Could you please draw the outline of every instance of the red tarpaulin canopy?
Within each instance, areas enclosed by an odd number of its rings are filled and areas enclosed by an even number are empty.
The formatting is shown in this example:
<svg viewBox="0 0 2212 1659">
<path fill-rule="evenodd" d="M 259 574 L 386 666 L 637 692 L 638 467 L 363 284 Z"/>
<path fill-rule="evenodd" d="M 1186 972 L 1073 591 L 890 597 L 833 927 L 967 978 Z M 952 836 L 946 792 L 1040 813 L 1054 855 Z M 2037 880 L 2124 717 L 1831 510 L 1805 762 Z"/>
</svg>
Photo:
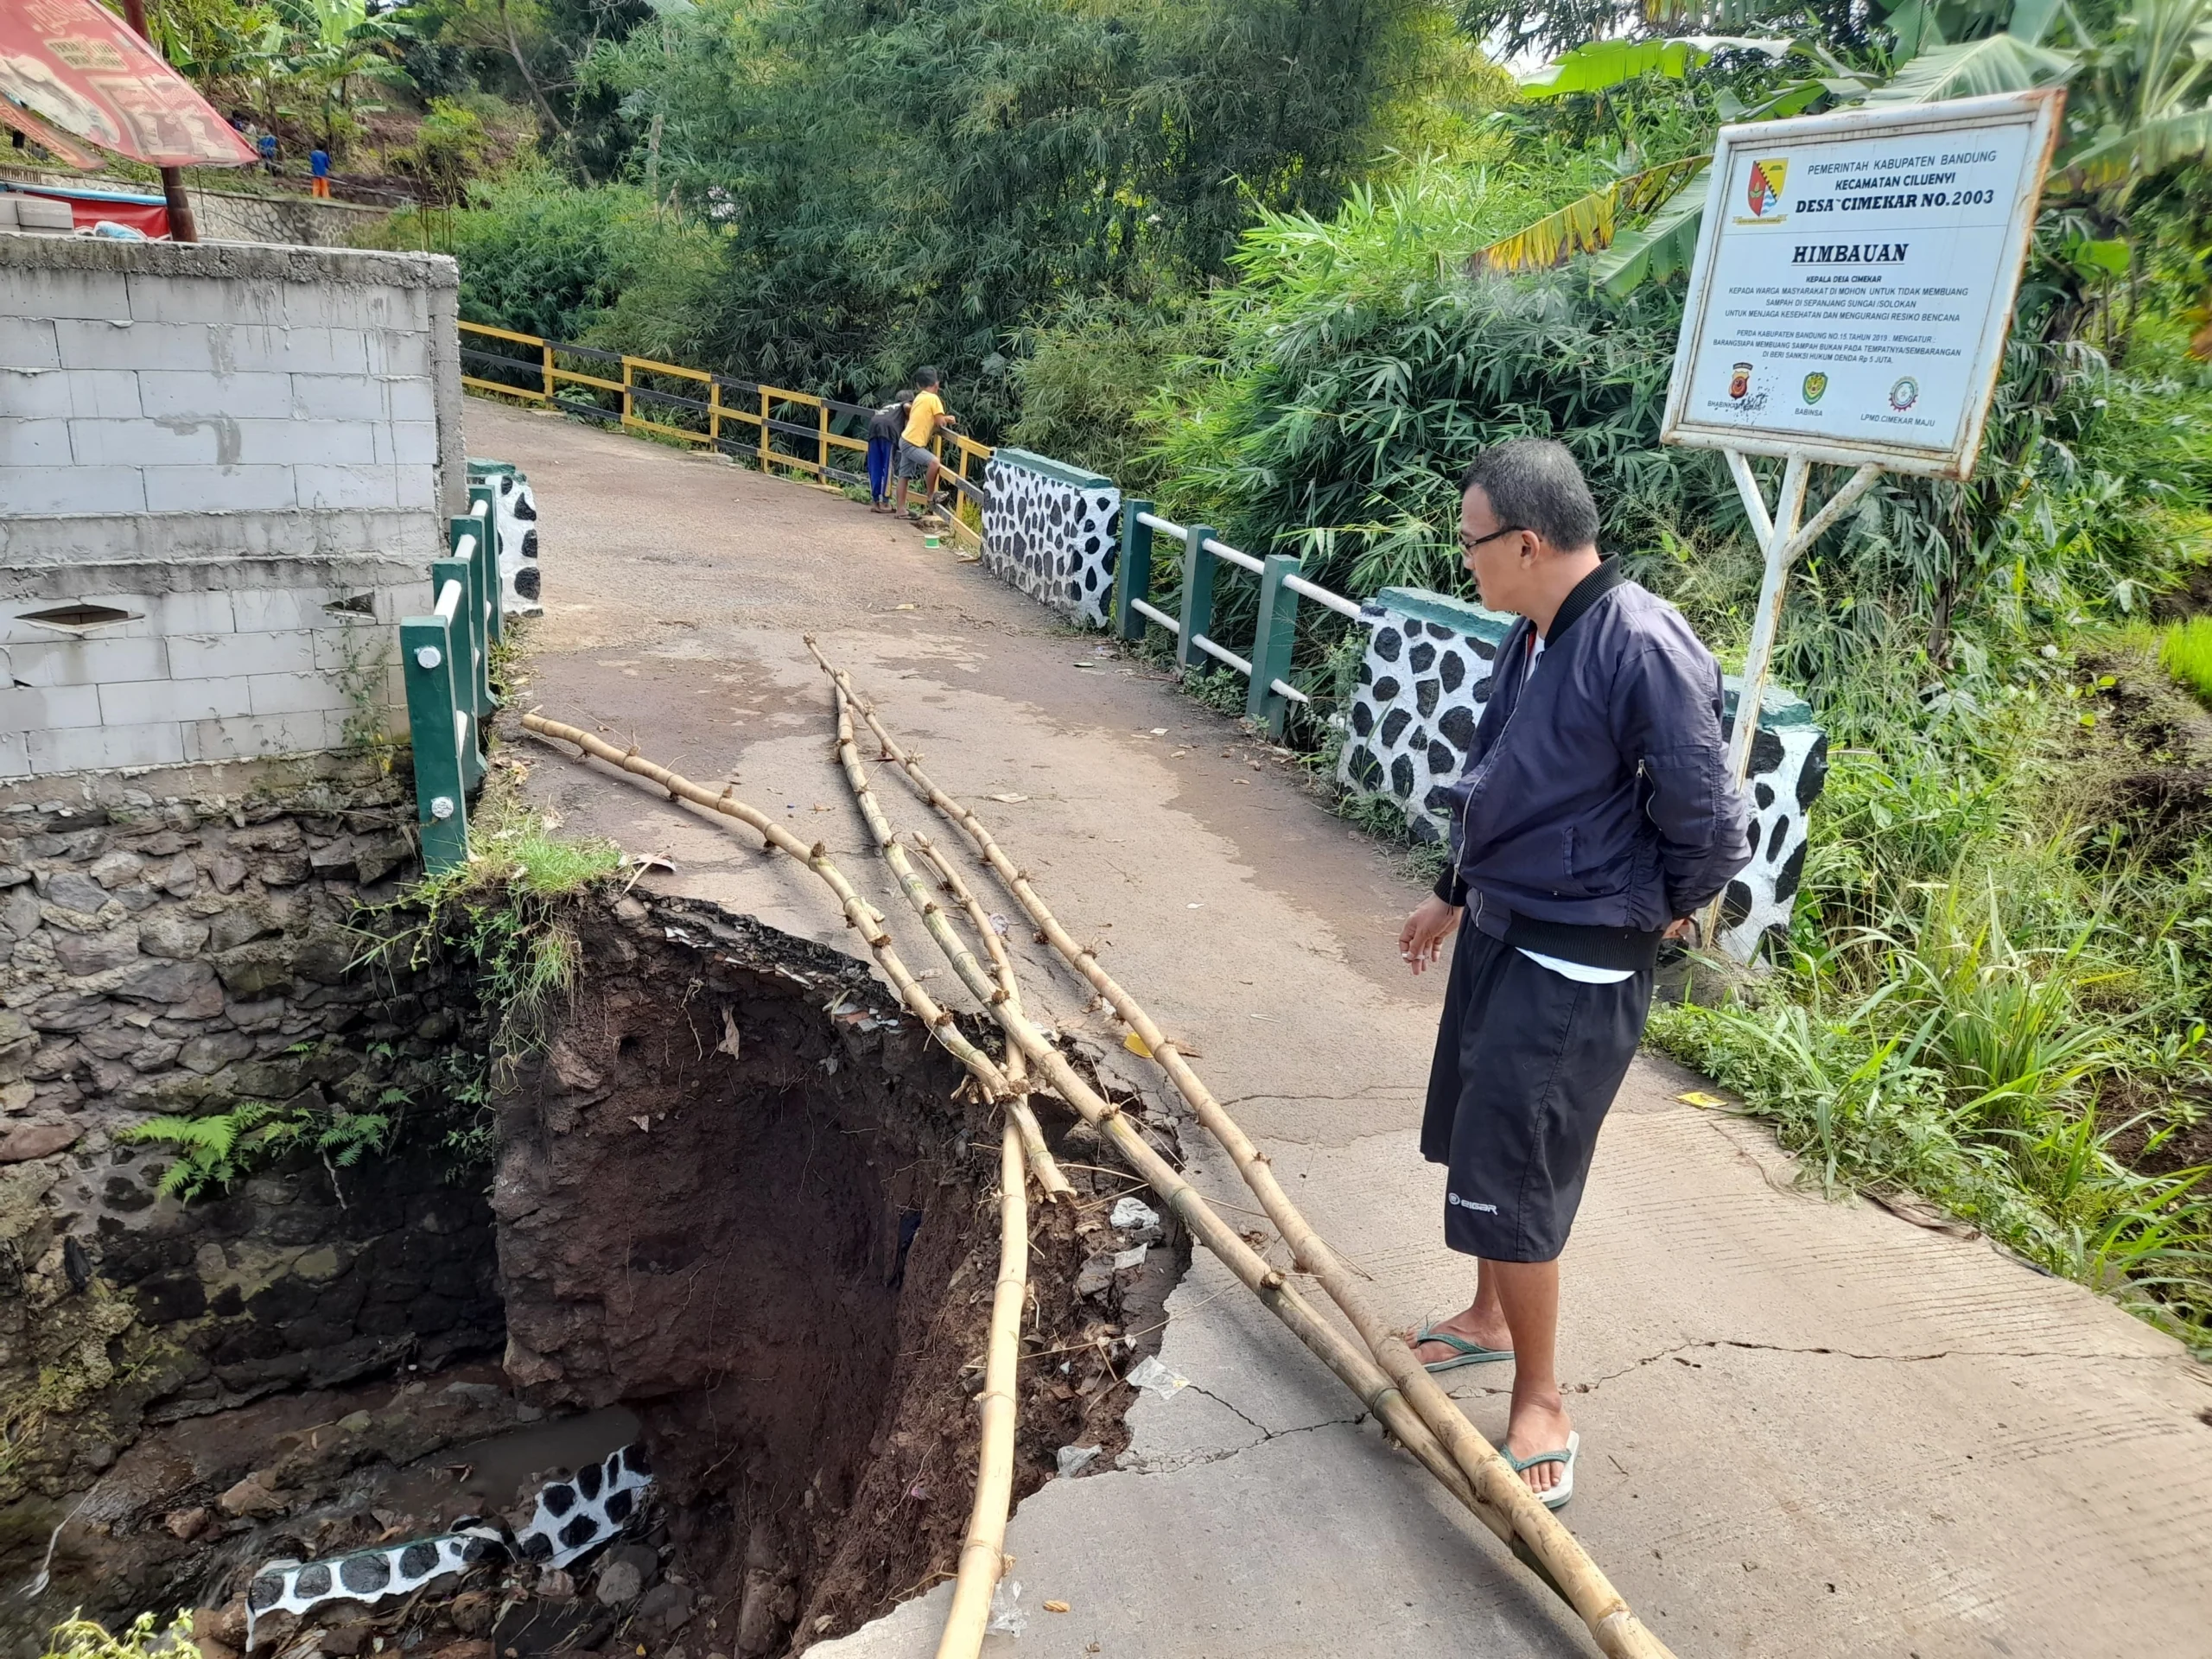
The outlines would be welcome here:
<svg viewBox="0 0 2212 1659">
<path fill-rule="evenodd" d="M 156 166 L 245 166 L 257 160 L 254 151 L 200 95 L 124 22 L 93 0 L 0 0 L 0 94 L 14 107 L 0 116 L 75 165 L 87 166 L 83 152 L 55 146 L 33 125 L 15 118 L 25 113 L 108 150 Z"/>
</svg>

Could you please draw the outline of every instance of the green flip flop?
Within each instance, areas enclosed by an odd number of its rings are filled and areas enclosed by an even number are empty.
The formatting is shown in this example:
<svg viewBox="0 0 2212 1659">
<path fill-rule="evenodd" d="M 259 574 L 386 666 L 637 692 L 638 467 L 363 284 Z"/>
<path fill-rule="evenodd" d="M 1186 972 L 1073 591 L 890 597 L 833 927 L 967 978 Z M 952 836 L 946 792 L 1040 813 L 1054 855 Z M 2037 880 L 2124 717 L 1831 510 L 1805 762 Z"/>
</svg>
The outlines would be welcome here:
<svg viewBox="0 0 2212 1659">
<path fill-rule="evenodd" d="M 1500 1456 L 1518 1473 L 1541 1464 L 1557 1463 L 1564 1466 L 1561 1478 L 1549 1491 L 1536 1494 L 1548 1509 L 1555 1511 L 1563 1508 L 1573 1497 L 1574 1467 L 1579 1452 L 1579 1433 L 1571 1430 L 1567 1444 L 1565 1449 L 1540 1452 L 1524 1459 L 1515 1457 L 1504 1443 L 1499 1445 Z"/>
<path fill-rule="evenodd" d="M 1430 1373 L 1440 1373 L 1466 1365 L 1513 1359 L 1513 1351 L 1491 1349 L 1450 1332 L 1426 1325 L 1413 1339 L 1412 1345 L 1416 1348 L 1425 1342 L 1440 1343 L 1454 1350 L 1452 1357 L 1440 1361 L 1425 1363 L 1424 1369 Z"/>
</svg>

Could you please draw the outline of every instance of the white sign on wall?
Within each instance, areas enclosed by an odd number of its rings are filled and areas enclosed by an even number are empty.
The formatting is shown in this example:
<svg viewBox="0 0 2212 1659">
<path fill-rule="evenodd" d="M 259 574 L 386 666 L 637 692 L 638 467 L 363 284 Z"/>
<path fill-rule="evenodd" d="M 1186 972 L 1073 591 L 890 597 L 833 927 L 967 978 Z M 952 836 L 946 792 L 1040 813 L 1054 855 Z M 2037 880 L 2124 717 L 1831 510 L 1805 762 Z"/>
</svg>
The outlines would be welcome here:
<svg viewBox="0 0 2212 1659">
<path fill-rule="evenodd" d="M 2028 237 L 2057 131 L 2063 93 L 2055 89 L 1721 129 L 1662 435 L 1662 441 L 1955 477 L 1970 475 L 2012 315 Z"/>
</svg>

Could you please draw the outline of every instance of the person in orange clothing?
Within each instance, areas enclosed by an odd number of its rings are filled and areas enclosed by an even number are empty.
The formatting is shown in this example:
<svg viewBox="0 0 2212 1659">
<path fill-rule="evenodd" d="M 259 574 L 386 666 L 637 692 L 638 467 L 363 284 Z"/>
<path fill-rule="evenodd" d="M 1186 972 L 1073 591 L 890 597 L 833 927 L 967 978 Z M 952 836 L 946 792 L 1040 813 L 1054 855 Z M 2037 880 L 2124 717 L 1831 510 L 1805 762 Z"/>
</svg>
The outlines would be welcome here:
<svg viewBox="0 0 2212 1659">
<path fill-rule="evenodd" d="M 319 147 L 310 152 L 311 194 L 315 198 L 328 199 L 331 194 L 329 178 L 330 158 L 327 151 Z"/>
</svg>

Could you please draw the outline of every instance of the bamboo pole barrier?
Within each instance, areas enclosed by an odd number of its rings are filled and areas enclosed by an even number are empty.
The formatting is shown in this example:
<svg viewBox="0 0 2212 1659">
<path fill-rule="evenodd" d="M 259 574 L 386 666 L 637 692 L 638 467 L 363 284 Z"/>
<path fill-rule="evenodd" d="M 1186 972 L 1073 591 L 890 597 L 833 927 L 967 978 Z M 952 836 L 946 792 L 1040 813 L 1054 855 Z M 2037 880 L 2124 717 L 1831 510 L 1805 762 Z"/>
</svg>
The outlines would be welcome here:
<svg viewBox="0 0 2212 1659">
<path fill-rule="evenodd" d="M 1466 1476 L 1375 1363 L 1315 1311 L 1281 1270 L 1270 1267 L 1143 1138 L 1118 1108 L 1097 1096 L 1021 1014 L 990 1000 L 994 987 L 978 970 L 979 995 L 1069 1105 L 1112 1142 L 1124 1160 L 1185 1224 L 1355 1395 L 1452 1495 L 1542 1577 L 1546 1570 L 1493 1508 L 1480 1502 Z M 580 729 L 529 713 L 522 718 L 525 731 L 569 742 L 584 753 L 655 782 L 671 795 L 743 822 L 763 835 L 765 842 L 800 858 L 836 891 L 849 920 L 860 927 L 906 1003 L 942 1036 L 949 1020 L 903 966 L 873 909 L 855 893 L 818 843 L 811 849 L 728 790 L 721 797 Z M 998 1098 L 1010 1091 L 999 1068 L 965 1042 L 961 1049 L 946 1043 Z"/>
<path fill-rule="evenodd" d="M 543 718 L 533 711 L 523 715 L 524 730 L 568 742 L 583 752 L 658 784 L 672 799 L 681 798 L 741 821 L 764 836 L 764 846 L 785 852 L 814 871 L 836 893 L 849 925 L 857 928 L 901 999 L 931 1032 L 982 1084 L 988 1098 L 1002 1101 L 1013 1093 L 1011 1086 L 1001 1069 L 959 1033 L 951 1015 L 931 999 L 897 955 L 880 914 L 860 895 L 830 858 L 823 842 L 808 845 L 781 825 L 734 797 L 734 786 L 719 797 L 703 787 L 641 758 L 634 747 L 626 753 L 579 728 Z"/>
<path fill-rule="evenodd" d="M 859 761 L 849 715 L 841 705 L 836 750 L 877 846 L 932 938 L 965 982 L 972 985 L 982 977 L 982 969 L 950 925 L 942 906 L 932 899 L 872 798 Z M 1063 1192 L 1072 1193 L 1072 1187 L 1052 1164 L 1040 1129 L 1026 1100 L 1026 1065 L 1018 1048 L 1010 1047 L 1005 1072 L 1011 1090 L 1005 1101 L 1027 1147 L 1033 1138 Z M 1009 968 L 990 993 L 992 998 L 1020 1004 Z M 996 936 L 985 921 L 982 930 L 988 949 L 996 944 Z"/>
<path fill-rule="evenodd" d="M 1019 1402 L 1016 1391 L 1021 1320 L 1027 1299 L 1027 1217 L 1022 1138 L 1010 1112 L 1002 1130 L 1001 1180 L 1001 1268 L 994 1294 L 983 1390 L 980 1400 L 981 1427 L 978 1473 L 968 1529 L 957 1564 L 953 1597 L 937 1650 L 937 1659 L 976 1659 L 984 1637 L 992 1593 L 1003 1570 L 1005 1535 L 1010 1510 Z"/>
<path fill-rule="evenodd" d="M 915 832 L 909 838 L 938 878 L 941 889 L 960 904 L 990 957 L 994 976 L 1013 1006 L 1021 1007 L 1019 984 L 1011 961 L 995 927 L 960 874 L 927 837 Z M 1051 1153 L 1026 1094 L 1016 1094 L 1007 1109 L 1021 1137 L 1031 1171 L 1052 1203 L 1072 1199 L 1076 1192 Z M 1008 1045 L 1003 1066 L 1010 1082 L 1019 1090 L 1027 1076 L 1027 1059 L 1018 1046 Z"/>
<path fill-rule="evenodd" d="M 1354 1326 L 1385 1373 L 1446 1447 L 1485 1510 L 1496 1511 L 1518 1556 L 1542 1562 L 1541 1574 L 1583 1618 L 1603 1651 L 1619 1659 L 1653 1659 L 1669 1651 L 1640 1621 L 1573 1536 L 1468 1421 L 1395 1329 L 1386 1325 L 1368 1304 L 1350 1271 L 1281 1191 L 1268 1163 L 1140 1005 L 1097 963 L 1094 950 L 1077 945 L 970 809 L 944 793 L 896 742 L 842 673 L 808 639 L 809 647 L 836 687 L 841 703 L 858 708 L 883 750 L 937 810 L 964 830 L 980 853 L 1047 939 L 1093 985 L 1137 1035 L 1211 1133 L 1221 1142 L 1293 1252 L 1294 1263 L 1314 1276 Z"/>
</svg>

